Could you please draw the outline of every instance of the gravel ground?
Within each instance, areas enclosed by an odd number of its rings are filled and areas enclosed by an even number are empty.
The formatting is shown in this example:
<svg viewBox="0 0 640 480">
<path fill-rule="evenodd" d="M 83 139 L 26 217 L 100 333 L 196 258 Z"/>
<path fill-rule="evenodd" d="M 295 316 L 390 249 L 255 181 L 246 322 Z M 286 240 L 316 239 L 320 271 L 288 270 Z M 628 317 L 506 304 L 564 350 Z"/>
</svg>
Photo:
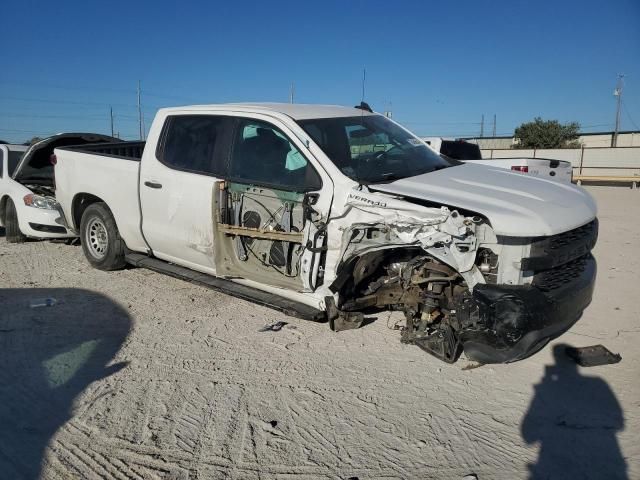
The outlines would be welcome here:
<svg viewBox="0 0 640 480">
<path fill-rule="evenodd" d="M 454 365 L 447 365 L 413 347 L 399 343 L 399 333 L 386 327 L 394 318 L 385 313 L 361 330 L 332 333 L 327 325 L 308 322 L 140 268 L 108 273 L 90 269 L 79 248 L 59 243 L 31 242 L 18 246 L 0 242 L 0 473 L 1 478 L 89 478 L 145 479 L 266 478 L 420 478 L 459 479 L 474 472 L 479 479 L 550 478 L 640 478 L 640 324 L 635 302 L 640 295 L 640 192 L 624 188 L 592 187 L 600 209 L 600 239 L 595 251 L 600 269 L 594 301 L 581 320 L 570 331 L 531 359 L 514 364 L 475 368 L 463 359 Z M 589 368 L 576 367 L 561 352 L 564 343 L 576 346 L 603 344 L 624 357 L 620 364 Z M 261 326 L 281 319 L 289 324 L 279 332 L 258 332 Z M 46 297 L 58 301 L 51 307 L 30 308 Z"/>
</svg>

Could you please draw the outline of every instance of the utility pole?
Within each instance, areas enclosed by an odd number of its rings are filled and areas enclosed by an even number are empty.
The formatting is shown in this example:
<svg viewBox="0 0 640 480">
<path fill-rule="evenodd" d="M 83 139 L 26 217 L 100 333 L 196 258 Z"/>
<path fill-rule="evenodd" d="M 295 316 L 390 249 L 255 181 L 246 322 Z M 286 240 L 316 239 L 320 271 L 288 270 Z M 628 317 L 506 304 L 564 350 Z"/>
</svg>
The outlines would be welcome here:
<svg viewBox="0 0 640 480">
<path fill-rule="evenodd" d="M 365 96 L 365 92 L 366 74 L 366 68 L 363 68 L 362 87 L 362 97 L 361 101 L 364 102 Z"/>
<path fill-rule="evenodd" d="M 111 106 L 110 107 L 110 120 L 111 132 L 111 136 L 114 137 L 114 127 L 113 110 Z"/>
<path fill-rule="evenodd" d="M 138 117 L 139 123 L 139 136 L 140 140 L 144 140 L 143 119 L 142 115 L 141 102 L 141 90 L 140 81 L 138 81 L 137 96 Z"/>
<path fill-rule="evenodd" d="M 496 138 L 496 114 L 494 114 L 493 119 L 492 137 Z"/>
<path fill-rule="evenodd" d="M 615 122 L 615 130 L 614 135 L 612 141 L 612 147 L 617 147 L 617 142 L 620 123 L 620 118 L 621 106 L 623 87 L 623 82 L 624 74 L 618 74 L 618 78 L 616 87 L 614 91 L 614 96 L 617 97 L 616 119 Z"/>
<path fill-rule="evenodd" d="M 484 114 L 482 114 L 481 119 L 480 137 L 483 137 L 484 135 Z"/>
<path fill-rule="evenodd" d="M 294 102 L 295 86 L 293 82 L 292 81 L 290 88 L 290 103 L 293 104 Z"/>
</svg>

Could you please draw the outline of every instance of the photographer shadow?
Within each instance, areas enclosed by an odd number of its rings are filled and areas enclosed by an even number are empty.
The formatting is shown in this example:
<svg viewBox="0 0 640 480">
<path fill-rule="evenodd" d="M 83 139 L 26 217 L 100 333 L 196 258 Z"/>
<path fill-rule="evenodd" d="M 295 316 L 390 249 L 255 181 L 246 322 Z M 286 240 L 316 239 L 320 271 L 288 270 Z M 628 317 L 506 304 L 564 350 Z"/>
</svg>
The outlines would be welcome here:
<svg viewBox="0 0 640 480">
<path fill-rule="evenodd" d="M 530 478 L 535 479 L 588 478 L 627 479 L 627 467 L 616 436 L 618 432 L 624 430 L 624 418 L 622 409 L 609 385 L 599 377 L 582 375 L 575 362 L 565 355 L 566 344 L 557 344 L 553 349 L 555 364 L 546 367 L 543 379 L 535 387 L 535 393 L 521 426 L 522 437 L 528 444 L 539 443 L 539 455 L 536 464 L 529 464 Z"/>
<path fill-rule="evenodd" d="M 73 417 L 73 403 L 91 383 L 105 378 L 126 367 L 126 363 L 111 363 L 131 330 L 131 319 L 125 310 L 104 295 L 84 290 L 83 289 L 0 289 L 0 397 L 0 470 L 2 478 L 23 479 L 35 479 L 40 477 L 46 450 L 56 432 Z"/>
</svg>

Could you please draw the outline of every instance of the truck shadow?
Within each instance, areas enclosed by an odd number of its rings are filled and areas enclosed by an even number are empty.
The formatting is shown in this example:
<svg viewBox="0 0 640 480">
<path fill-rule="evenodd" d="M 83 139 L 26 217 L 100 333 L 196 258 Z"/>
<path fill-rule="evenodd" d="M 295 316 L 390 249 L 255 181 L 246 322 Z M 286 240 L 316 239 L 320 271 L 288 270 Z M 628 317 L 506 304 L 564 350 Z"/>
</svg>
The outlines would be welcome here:
<svg viewBox="0 0 640 480">
<path fill-rule="evenodd" d="M 536 464 L 529 464 L 530 478 L 592 478 L 627 479 L 627 466 L 616 437 L 617 432 L 624 430 L 624 417 L 622 409 L 609 385 L 599 377 L 582 375 L 574 361 L 565 355 L 566 344 L 556 344 L 553 349 L 555 364 L 546 367 L 543 379 L 535 387 L 535 393 L 521 426 L 522 437 L 528 444 L 539 443 L 539 455 Z"/>
<path fill-rule="evenodd" d="M 22 479 L 35 479 L 40 477 L 46 450 L 55 433 L 72 417 L 72 404 L 91 383 L 105 378 L 126 367 L 126 363 L 111 363 L 127 337 L 131 327 L 131 319 L 125 310 L 103 295 L 84 289 L 0 289 L 0 439 L 0 470 L 3 478 Z"/>
</svg>

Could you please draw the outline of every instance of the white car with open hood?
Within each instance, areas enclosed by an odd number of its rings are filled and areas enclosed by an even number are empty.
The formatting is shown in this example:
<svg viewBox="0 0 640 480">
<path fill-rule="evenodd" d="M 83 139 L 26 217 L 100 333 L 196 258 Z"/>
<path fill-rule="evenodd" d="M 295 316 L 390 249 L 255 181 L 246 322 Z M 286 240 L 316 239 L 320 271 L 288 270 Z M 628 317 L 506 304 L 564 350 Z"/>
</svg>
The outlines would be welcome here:
<svg viewBox="0 0 640 480">
<path fill-rule="evenodd" d="M 53 152 L 56 147 L 103 142 L 112 142 L 118 139 L 103 135 L 87 133 L 61 133 L 42 140 L 29 147 L 17 145 L 0 145 L 0 226 L 5 226 L 7 242 L 15 243 L 22 242 L 29 238 L 39 239 L 72 238 L 76 236 L 65 227 L 55 195 L 55 180 L 53 174 Z"/>
<path fill-rule="evenodd" d="M 225 104 L 162 109 L 157 113 L 146 142 L 104 144 L 56 148 L 56 192 L 68 229 L 80 236 L 86 258 L 96 268 L 110 270 L 124 267 L 127 263 L 166 272 L 315 321 L 328 320 L 334 331 L 359 327 L 368 313 L 385 308 L 404 312 L 401 341 L 416 345 L 446 362 L 454 362 L 463 351 L 468 358 L 484 363 L 510 362 L 526 358 L 572 326 L 591 301 L 596 269 L 591 252 L 597 237 L 596 204 L 582 188 L 498 169 L 459 162 L 437 154 L 421 140 L 389 118 L 371 112 L 364 103 L 359 108 L 286 104 Z"/>
</svg>

